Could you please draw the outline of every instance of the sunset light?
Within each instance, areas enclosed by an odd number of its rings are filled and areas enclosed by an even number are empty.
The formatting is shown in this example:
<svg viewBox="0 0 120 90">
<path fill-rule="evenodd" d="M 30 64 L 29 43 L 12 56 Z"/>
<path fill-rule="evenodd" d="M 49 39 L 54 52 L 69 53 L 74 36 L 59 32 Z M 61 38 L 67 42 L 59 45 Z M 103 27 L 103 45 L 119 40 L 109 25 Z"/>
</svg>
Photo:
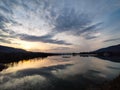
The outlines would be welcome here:
<svg viewBox="0 0 120 90">
<path fill-rule="evenodd" d="M 0 0 L 0 90 L 120 90 L 120 0 Z"/>
</svg>

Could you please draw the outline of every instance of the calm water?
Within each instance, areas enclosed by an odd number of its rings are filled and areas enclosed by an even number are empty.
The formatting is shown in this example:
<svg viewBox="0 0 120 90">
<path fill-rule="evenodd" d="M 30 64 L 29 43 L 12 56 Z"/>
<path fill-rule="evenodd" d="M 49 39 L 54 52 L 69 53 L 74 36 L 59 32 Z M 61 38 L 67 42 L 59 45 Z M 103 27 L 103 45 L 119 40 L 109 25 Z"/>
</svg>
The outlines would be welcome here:
<svg viewBox="0 0 120 90">
<path fill-rule="evenodd" d="M 38 59 L 24 60 L 20 61 L 17 63 L 13 63 L 7 64 L 5 65 L 9 67 L 8 68 L 1 71 L 0 74 L 0 90 L 68 90 L 66 89 L 72 90 L 77 89 L 81 90 L 85 90 L 87 88 L 91 85 L 97 85 L 105 81 L 107 81 L 111 80 L 116 77 L 120 74 L 120 63 L 113 62 L 96 58 L 94 57 L 89 57 L 71 56 L 69 59 L 68 57 L 64 58 L 61 56 L 54 56 L 43 59 L 37 58 Z"/>
</svg>

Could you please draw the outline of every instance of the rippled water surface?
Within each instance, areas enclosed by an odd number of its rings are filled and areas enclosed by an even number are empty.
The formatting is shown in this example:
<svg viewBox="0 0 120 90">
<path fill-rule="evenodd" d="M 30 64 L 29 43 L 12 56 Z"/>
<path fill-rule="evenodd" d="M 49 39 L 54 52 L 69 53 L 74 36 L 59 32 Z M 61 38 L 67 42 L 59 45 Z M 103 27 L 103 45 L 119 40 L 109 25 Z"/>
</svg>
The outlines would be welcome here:
<svg viewBox="0 0 120 90">
<path fill-rule="evenodd" d="M 114 62 L 109 61 L 100 59 L 93 57 L 88 57 L 72 56 L 68 57 L 58 56 L 52 56 L 43 59 L 39 58 L 28 60 L 20 60 L 22 61 L 7 64 L 5 65 L 9 67 L 5 69 L 0 72 L 0 90 L 69 90 L 73 90 L 75 89 L 84 90 L 91 85 L 97 85 L 105 81 L 107 81 L 111 80 L 116 77 L 120 74 L 120 63 Z"/>
</svg>

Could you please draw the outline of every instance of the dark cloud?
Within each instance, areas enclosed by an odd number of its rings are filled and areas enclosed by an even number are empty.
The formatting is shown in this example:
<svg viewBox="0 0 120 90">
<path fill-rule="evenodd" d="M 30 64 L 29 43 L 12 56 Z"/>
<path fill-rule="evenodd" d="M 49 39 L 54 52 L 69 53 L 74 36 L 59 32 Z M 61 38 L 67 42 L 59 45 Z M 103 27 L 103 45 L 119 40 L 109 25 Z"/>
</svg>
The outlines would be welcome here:
<svg viewBox="0 0 120 90">
<path fill-rule="evenodd" d="M 9 12 L 9 11 L 6 7 L 0 6 L 0 10 L 1 10 L 5 12 Z"/>
<path fill-rule="evenodd" d="M 8 22 L 7 18 L 3 17 L 5 16 L 0 15 L 0 22 L 5 23 L 3 22 Z"/>
<path fill-rule="evenodd" d="M 107 42 L 116 41 L 120 40 L 120 38 L 115 38 L 111 39 L 108 39 L 103 41 L 103 42 Z"/>
<path fill-rule="evenodd" d="M 84 35 L 85 39 L 87 39 L 88 40 L 98 38 L 97 36 L 86 35 L 85 37 Z"/>
<path fill-rule="evenodd" d="M 86 11 L 86 13 L 81 12 L 75 8 L 73 7 L 69 7 L 63 6 L 58 7 L 55 5 L 59 3 L 57 1 L 52 3 L 46 0 L 42 1 L 43 0 L 30 0 L 30 2 L 28 2 L 29 0 L 22 1 L 22 0 L 17 1 L 15 0 L 8 0 L 6 1 L 2 0 L 0 6 L 0 10 L 5 12 L 4 13 L 6 14 L 5 16 L 1 14 L 0 15 L 0 29 L 5 32 L 9 34 L 11 38 L 11 36 L 16 37 L 20 37 L 20 39 L 28 41 L 37 42 L 41 41 L 40 42 L 56 44 L 71 45 L 71 43 L 68 43 L 63 40 L 56 40 L 51 38 L 63 32 L 70 32 L 68 33 L 74 35 L 78 36 L 82 36 L 86 39 L 90 39 L 97 38 L 97 36 L 87 35 L 90 33 L 94 33 L 94 31 L 98 30 L 100 25 L 103 23 L 97 23 L 93 25 L 92 26 L 93 20 L 93 19 Z M 43 28 L 47 25 L 51 27 L 52 27 L 49 34 L 44 36 L 35 36 L 29 35 L 25 33 L 21 33 L 18 35 L 19 32 L 18 32 L 14 30 L 9 30 L 7 26 L 6 27 L 6 23 L 11 23 L 14 27 L 15 25 L 20 26 L 20 25 L 27 28 L 28 30 L 32 27 L 33 31 L 35 26 L 35 28 L 40 28 L 33 25 L 32 21 L 29 22 L 31 22 L 33 26 L 26 26 L 23 21 L 24 21 L 23 19 L 29 20 L 33 19 L 33 17 L 31 13 L 35 13 L 33 14 L 36 15 L 37 18 L 39 15 L 40 20 L 42 19 L 45 24 L 43 27 Z M 8 13 L 8 16 L 10 17 L 7 17 L 7 13 Z M 15 16 L 16 16 L 16 18 L 12 17 Z M 86 34 L 83 33 L 87 33 L 88 34 Z M 61 2 L 64 3 L 66 2 Z M 29 24 L 28 22 L 26 23 Z M 6 38 L 8 37 L 3 37 Z M 41 25 L 41 22 L 40 23 Z M 2 38 L 2 35 L 1 36 Z"/>
<path fill-rule="evenodd" d="M 8 19 L 1 15 L 0 16 L 0 42 L 4 43 L 11 44 L 11 40 L 10 42 L 7 38 L 11 37 L 9 36 L 4 34 L 4 33 L 8 33 L 9 29 L 8 31 L 5 27 L 6 25 L 4 24 L 9 22 Z"/>
<path fill-rule="evenodd" d="M 5 23 L 8 23 L 7 17 L 6 19 L 3 15 L 0 14 L 0 29 L 3 30 L 5 29 Z"/>
<path fill-rule="evenodd" d="M 103 23 L 101 22 L 93 24 L 92 25 L 93 21 L 92 16 L 91 18 L 88 14 L 82 13 L 77 12 L 75 9 L 71 8 L 63 8 L 61 11 L 57 12 L 53 10 L 49 11 L 51 13 L 50 16 L 51 14 L 50 18 L 47 18 L 51 20 L 51 22 L 50 22 L 54 27 L 54 32 L 52 32 L 53 35 L 57 33 L 66 32 L 70 32 L 69 34 L 75 35 L 77 36 L 81 36 L 81 35 L 86 39 L 90 39 L 97 38 L 97 36 L 87 35 L 90 33 L 95 33 L 93 32 L 98 31 L 98 33 L 101 28 L 101 26 Z M 83 34 L 85 35 L 82 35 Z"/>
<path fill-rule="evenodd" d="M 0 42 L 4 43 L 11 44 L 11 41 L 3 39 L 0 38 Z"/>
<path fill-rule="evenodd" d="M 68 43 L 62 40 L 58 40 L 52 39 L 52 36 L 51 35 L 39 36 L 35 36 L 31 35 L 21 34 L 22 35 L 19 34 L 20 39 L 23 40 L 35 42 L 42 42 L 46 43 L 59 44 L 67 45 L 71 45 L 71 43 Z"/>
<path fill-rule="evenodd" d="M 2 31 L 11 34 L 8 36 L 6 36 L 1 34 L 1 37 L 5 39 L 12 36 L 11 35 L 14 37 L 16 36 L 16 37 L 20 36 L 20 39 L 34 42 L 39 42 L 40 41 L 46 43 L 58 44 L 71 45 L 70 43 L 66 43 L 65 41 L 61 40 L 55 40 L 51 38 L 55 35 L 38 36 L 35 36 L 23 34 L 24 35 L 20 34 L 22 35 L 14 35 L 17 34 L 17 33 L 12 30 L 6 29 L 5 25 L 7 21 L 8 24 L 9 22 L 15 25 L 15 24 L 19 24 L 20 25 L 19 23 L 13 20 L 9 19 L 9 20 L 3 16 L 1 14 L 0 18 L 0 22 L 1 22 L 0 28 Z M 2 39 L 1 42 L 6 43 L 10 43 L 10 40 L 9 42 L 7 41 Z"/>
<path fill-rule="evenodd" d="M 9 29 L 8 28 L 6 25 L 6 23 L 14 23 L 15 24 L 16 23 L 17 24 L 15 21 L 7 18 L 1 14 L 0 15 L 0 42 L 4 43 L 11 44 L 11 40 L 10 42 L 9 38 L 15 38 L 15 32 Z"/>
<path fill-rule="evenodd" d="M 6 25 L 7 22 L 7 24 L 10 23 L 14 23 L 16 22 L 10 19 L 8 19 L 4 16 L 0 14 L 0 31 L 10 34 L 14 34 L 15 32 L 11 30 L 10 31 Z M 4 34 L 3 36 L 1 32 L 0 35 L 1 37 L 4 36 Z"/>
<path fill-rule="evenodd" d="M 0 9 L 1 10 L 5 12 L 6 13 L 12 14 L 13 13 L 11 9 L 12 5 L 13 7 L 13 2 L 16 0 L 11 0 L 11 2 L 8 0 L 4 1 L 6 0 L 1 0 Z"/>
<path fill-rule="evenodd" d="M 58 12 L 59 14 L 60 15 L 56 16 L 58 17 L 54 19 L 54 17 L 56 17 L 55 15 L 57 15 L 56 13 L 58 13 L 56 12 L 53 13 L 52 11 L 52 18 L 53 16 L 52 20 L 53 18 L 52 22 L 54 24 L 55 28 L 53 28 L 59 32 L 70 31 L 79 31 L 91 23 L 91 21 L 88 16 L 88 15 L 83 13 L 81 14 L 75 11 L 75 9 L 69 8 L 65 8 L 60 12 Z"/>
<path fill-rule="evenodd" d="M 82 33 L 88 32 L 89 33 L 93 31 L 93 32 L 99 29 L 99 26 L 103 23 L 96 23 L 96 24 L 88 26 L 89 27 L 86 27 L 83 29 L 77 32 L 79 33 L 76 34 L 80 35 L 78 34 L 84 34 Z"/>
</svg>

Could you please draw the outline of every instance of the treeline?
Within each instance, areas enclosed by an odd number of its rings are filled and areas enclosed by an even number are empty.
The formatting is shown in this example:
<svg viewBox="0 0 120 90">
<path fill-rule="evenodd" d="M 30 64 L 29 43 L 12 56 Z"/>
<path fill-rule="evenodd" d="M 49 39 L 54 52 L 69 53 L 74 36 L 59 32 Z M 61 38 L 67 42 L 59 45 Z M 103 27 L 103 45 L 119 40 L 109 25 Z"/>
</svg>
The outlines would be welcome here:
<svg viewBox="0 0 120 90">
<path fill-rule="evenodd" d="M 22 53 L 24 52 L 12 53 L 5 53 L 1 52 L 0 55 L 0 63 L 6 63 L 13 62 L 25 59 L 28 60 L 26 59 L 39 58 L 37 57 L 41 58 L 45 58 L 45 57 L 54 55 L 58 55 L 59 54 L 49 53 L 33 52 L 26 52 Z"/>
<path fill-rule="evenodd" d="M 83 55 L 87 54 L 86 55 L 88 54 L 89 55 L 102 56 L 120 56 L 120 52 L 80 52 L 79 54 Z"/>
</svg>

